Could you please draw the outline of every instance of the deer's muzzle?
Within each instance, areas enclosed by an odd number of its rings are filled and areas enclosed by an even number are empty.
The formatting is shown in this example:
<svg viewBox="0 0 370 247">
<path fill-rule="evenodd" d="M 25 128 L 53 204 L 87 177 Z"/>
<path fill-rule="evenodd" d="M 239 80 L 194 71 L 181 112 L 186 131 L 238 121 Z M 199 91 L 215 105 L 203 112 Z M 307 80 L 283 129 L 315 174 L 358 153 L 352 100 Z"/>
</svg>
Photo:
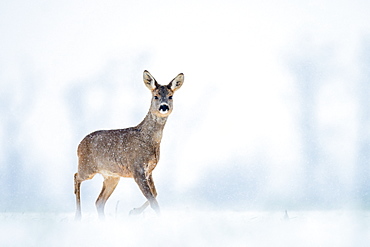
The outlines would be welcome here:
<svg viewBox="0 0 370 247">
<path fill-rule="evenodd" d="M 162 103 L 159 108 L 159 112 L 162 114 L 166 114 L 170 109 L 168 105 L 169 104 L 163 103 Z"/>
</svg>

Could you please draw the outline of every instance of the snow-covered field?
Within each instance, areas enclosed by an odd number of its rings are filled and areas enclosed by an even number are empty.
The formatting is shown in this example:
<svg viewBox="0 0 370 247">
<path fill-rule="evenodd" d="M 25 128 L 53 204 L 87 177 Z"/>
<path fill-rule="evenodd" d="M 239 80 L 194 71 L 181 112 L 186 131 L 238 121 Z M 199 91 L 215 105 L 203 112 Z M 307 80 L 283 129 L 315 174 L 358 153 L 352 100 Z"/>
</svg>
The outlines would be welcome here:
<svg viewBox="0 0 370 247">
<path fill-rule="evenodd" d="M 107 215 L 106 221 L 99 221 L 95 213 L 84 214 L 82 222 L 75 222 L 73 213 L 0 213 L 0 246 L 369 246 L 370 240 L 370 212 L 362 211 L 298 211 L 286 212 L 248 211 L 244 212 L 226 211 L 194 211 L 187 209 L 183 210 L 164 210 L 160 216 L 156 216 L 150 209 L 140 216 L 131 217 L 125 214 Z"/>
</svg>

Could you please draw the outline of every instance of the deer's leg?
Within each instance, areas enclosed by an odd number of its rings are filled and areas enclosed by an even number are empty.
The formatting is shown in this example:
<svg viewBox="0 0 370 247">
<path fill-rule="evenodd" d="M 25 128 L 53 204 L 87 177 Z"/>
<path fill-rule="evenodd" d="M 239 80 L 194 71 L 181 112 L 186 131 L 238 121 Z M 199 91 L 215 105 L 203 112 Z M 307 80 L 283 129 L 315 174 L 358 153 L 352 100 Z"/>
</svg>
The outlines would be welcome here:
<svg viewBox="0 0 370 247">
<path fill-rule="evenodd" d="M 78 173 L 75 173 L 74 176 L 74 184 L 75 190 L 74 192 L 76 196 L 76 209 L 75 220 L 80 220 L 81 218 L 81 210 L 80 193 L 80 187 L 82 181 L 84 181 L 80 179 Z"/>
<path fill-rule="evenodd" d="M 152 174 L 151 174 L 148 179 L 148 183 L 152 192 L 155 198 L 157 195 L 157 193 L 154 183 L 152 176 Z"/>
<path fill-rule="evenodd" d="M 81 208 L 80 191 L 80 187 L 82 182 L 86 180 L 92 179 L 94 177 L 95 173 L 91 174 L 88 176 L 81 175 L 80 173 L 75 173 L 74 176 L 74 187 L 75 191 L 74 192 L 76 196 L 76 209 L 75 220 L 80 220 L 81 218 Z"/>
<path fill-rule="evenodd" d="M 157 201 L 155 197 L 156 197 L 156 192 L 153 181 L 151 176 L 151 174 L 147 180 L 145 174 L 136 174 L 136 176 L 134 176 L 135 181 L 146 198 L 147 198 L 148 202 L 145 203 L 137 210 L 140 214 L 148 205 L 146 204 L 149 204 L 156 213 L 159 214 L 160 212 L 159 206 Z M 153 192 L 150 184 L 152 184 L 154 190 Z M 137 212 L 133 212 L 134 215 Z M 134 211 L 136 211 L 135 208 Z"/>
<path fill-rule="evenodd" d="M 132 209 L 129 214 L 132 215 L 134 215 L 141 214 L 149 205 L 150 204 L 149 201 L 146 201 L 141 207 Z M 148 179 L 147 181 L 151 191 L 155 198 L 157 196 L 157 192 L 155 186 L 154 187 L 154 182 L 151 174 Z"/>
<path fill-rule="evenodd" d="M 96 205 L 99 216 L 102 220 L 104 217 L 104 210 L 105 204 L 106 202 L 113 192 L 118 184 L 120 177 L 104 177 L 103 187 L 101 192 L 99 196 L 96 201 Z"/>
</svg>

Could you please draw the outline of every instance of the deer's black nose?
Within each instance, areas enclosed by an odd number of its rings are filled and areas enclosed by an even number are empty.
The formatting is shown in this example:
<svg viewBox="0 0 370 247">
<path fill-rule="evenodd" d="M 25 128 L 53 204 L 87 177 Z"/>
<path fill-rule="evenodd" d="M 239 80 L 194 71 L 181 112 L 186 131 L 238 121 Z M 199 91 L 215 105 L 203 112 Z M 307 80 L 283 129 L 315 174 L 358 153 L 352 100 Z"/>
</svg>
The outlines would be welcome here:
<svg viewBox="0 0 370 247">
<path fill-rule="evenodd" d="M 159 108 L 160 113 L 161 112 L 165 112 L 169 111 L 169 108 L 167 104 L 161 104 Z"/>
</svg>

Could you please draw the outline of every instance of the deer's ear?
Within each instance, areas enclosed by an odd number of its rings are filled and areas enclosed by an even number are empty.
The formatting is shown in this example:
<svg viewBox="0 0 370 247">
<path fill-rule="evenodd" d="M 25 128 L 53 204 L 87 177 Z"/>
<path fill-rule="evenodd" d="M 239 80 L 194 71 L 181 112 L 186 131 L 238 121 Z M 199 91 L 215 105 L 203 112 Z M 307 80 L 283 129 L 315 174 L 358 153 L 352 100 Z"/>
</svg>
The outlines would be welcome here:
<svg viewBox="0 0 370 247">
<path fill-rule="evenodd" d="M 143 74 L 143 79 L 145 84 L 148 88 L 149 89 L 152 91 L 157 88 L 158 84 L 153 76 L 146 70 L 145 70 Z"/>
<path fill-rule="evenodd" d="M 184 81 L 184 75 L 185 74 L 181 73 L 175 77 L 168 85 L 169 88 L 173 91 L 175 91 L 179 89 L 182 85 Z"/>
</svg>

